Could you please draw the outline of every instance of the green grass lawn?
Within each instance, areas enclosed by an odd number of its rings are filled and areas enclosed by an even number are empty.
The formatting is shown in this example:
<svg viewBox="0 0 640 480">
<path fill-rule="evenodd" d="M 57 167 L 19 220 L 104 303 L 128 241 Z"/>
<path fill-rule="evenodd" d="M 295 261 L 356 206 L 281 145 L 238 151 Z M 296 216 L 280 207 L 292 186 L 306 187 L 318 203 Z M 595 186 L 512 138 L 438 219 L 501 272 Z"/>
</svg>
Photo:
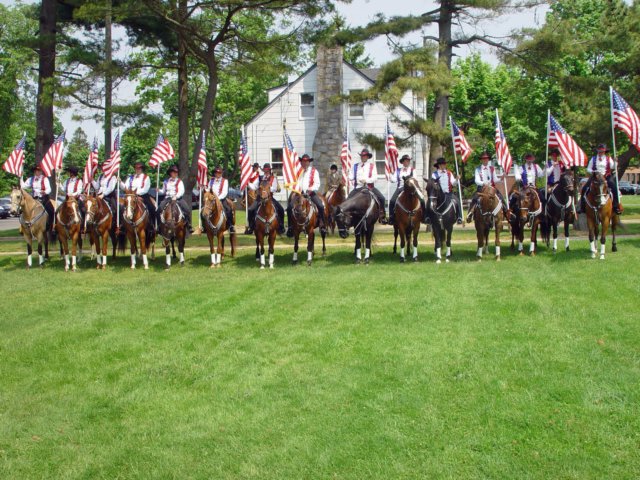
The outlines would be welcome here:
<svg viewBox="0 0 640 480">
<path fill-rule="evenodd" d="M 435 265 L 423 246 L 421 263 L 400 264 L 387 247 L 376 248 L 371 266 L 353 266 L 349 243 L 331 247 L 328 256 L 309 267 L 289 265 L 291 251 L 277 250 L 276 270 L 259 271 L 249 250 L 226 260 L 221 270 L 209 270 L 207 252 L 189 252 L 186 267 L 164 272 L 159 258 L 148 271 L 129 271 L 127 258 L 118 259 L 106 272 L 95 271 L 86 259 L 79 273 L 64 273 L 58 257 L 43 270 L 24 271 L 24 256 L 0 256 L 5 300 L 0 307 L 0 478 L 130 478 L 274 479 L 519 478 L 632 479 L 640 477 L 640 337 L 637 307 L 640 240 L 626 239 L 603 261 L 589 259 L 586 240 L 575 241 L 572 252 L 553 255 L 544 248 L 536 258 L 515 256 L 506 250 L 503 261 L 474 261 L 475 245 L 459 244 L 452 264 Z"/>
</svg>

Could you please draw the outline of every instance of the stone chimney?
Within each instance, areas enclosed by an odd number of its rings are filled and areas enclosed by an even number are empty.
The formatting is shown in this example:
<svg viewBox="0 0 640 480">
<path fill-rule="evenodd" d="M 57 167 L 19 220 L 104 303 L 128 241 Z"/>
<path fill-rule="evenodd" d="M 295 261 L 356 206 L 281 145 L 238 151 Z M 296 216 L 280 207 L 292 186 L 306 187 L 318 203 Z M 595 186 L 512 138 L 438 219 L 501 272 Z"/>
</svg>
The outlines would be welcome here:
<svg viewBox="0 0 640 480">
<path fill-rule="evenodd" d="M 334 47 L 318 46 L 317 55 L 317 88 L 316 97 L 317 129 L 313 144 L 314 165 L 318 170 L 322 178 L 324 191 L 327 171 L 332 163 L 339 164 L 339 157 L 343 140 L 343 102 L 335 99 L 342 94 L 342 70 L 343 52 L 342 47 Z"/>
</svg>

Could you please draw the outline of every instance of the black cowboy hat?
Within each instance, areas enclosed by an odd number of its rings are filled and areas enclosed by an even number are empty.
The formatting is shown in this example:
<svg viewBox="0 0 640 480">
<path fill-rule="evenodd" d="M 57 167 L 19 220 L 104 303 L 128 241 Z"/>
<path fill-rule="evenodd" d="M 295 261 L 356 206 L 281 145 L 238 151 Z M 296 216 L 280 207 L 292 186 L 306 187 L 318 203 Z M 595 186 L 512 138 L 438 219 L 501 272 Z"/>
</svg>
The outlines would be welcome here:
<svg viewBox="0 0 640 480">
<path fill-rule="evenodd" d="M 484 150 L 486 151 L 481 152 L 480 156 L 479 158 L 481 159 L 486 158 L 491 159 L 491 156 L 488 151 Z"/>
<path fill-rule="evenodd" d="M 365 156 L 370 159 L 370 158 L 374 157 L 373 156 L 368 149 L 364 148 L 363 148 L 359 155 L 361 157 L 365 157 Z"/>
<path fill-rule="evenodd" d="M 222 173 L 223 171 L 222 167 L 219 165 L 217 165 L 214 169 L 214 173 Z"/>
<path fill-rule="evenodd" d="M 412 160 L 410 155 L 406 154 L 404 154 L 400 159 L 400 161 L 401 163 L 407 160 L 411 161 Z"/>
<path fill-rule="evenodd" d="M 77 175 L 79 171 L 78 167 L 72 165 L 68 165 L 65 170 L 70 174 L 75 175 Z"/>
<path fill-rule="evenodd" d="M 557 148 L 552 148 L 549 152 L 550 155 L 561 155 L 561 153 L 559 149 Z"/>
<path fill-rule="evenodd" d="M 602 149 L 605 153 L 609 153 L 609 149 L 608 149 L 606 144 L 602 143 L 600 144 L 598 144 L 596 148 L 596 151 L 601 151 Z"/>
<path fill-rule="evenodd" d="M 439 157 L 434 164 L 434 167 L 438 167 L 440 165 L 446 164 L 447 162 L 445 158 L 443 157 Z"/>
<path fill-rule="evenodd" d="M 256 163 L 252 164 L 252 168 L 260 168 L 260 167 L 259 163 L 255 162 Z"/>
<path fill-rule="evenodd" d="M 174 172 L 179 173 L 179 168 L 175 165 L 171 165 L 168 170 L 167 173 L 169 173 Z"/>
<path fill-rule="evenodd" d="M 304 153 L 299 159 L 301 161 L 305 160 L 311 162 L 315 161 L 314 160 L 312 156 L 311 158 L 308 154 Z"/>
<path fill-rule="evenodd" d="M 264 170 L 271 170 L 272 168 L 270 164 L 269 163 L 265 163 L 262 168 Z"/>
<path fill-rule="evenodd" d="M 330 170 L 337 170 L 338 168 L 336 164 L 332 164 L 330 167 Z"/>
<path fill-rule="evenodd" d="M 34 171 L 34 172 L 38 170 L 43 171 L 43 170 L 40 164 L 36 164 L 35 166 L 34 164 L 32 171 Z"/>
<path fill-rule="evenodd" d="M 134 163 L 134 168 L 138 168 L 139 167 L 143 169 L 143 170 L 145 169 L 145 165 L 144 162 L 139 162 L 139 161 Z"/>
<path fill-rule="evenodd" d="M 531 158 L 535 159 L 535 157 L 533 153 L 528 152 L 528 153 L 525 154 L 523 158 L 526 160 Z"/>
</svg>

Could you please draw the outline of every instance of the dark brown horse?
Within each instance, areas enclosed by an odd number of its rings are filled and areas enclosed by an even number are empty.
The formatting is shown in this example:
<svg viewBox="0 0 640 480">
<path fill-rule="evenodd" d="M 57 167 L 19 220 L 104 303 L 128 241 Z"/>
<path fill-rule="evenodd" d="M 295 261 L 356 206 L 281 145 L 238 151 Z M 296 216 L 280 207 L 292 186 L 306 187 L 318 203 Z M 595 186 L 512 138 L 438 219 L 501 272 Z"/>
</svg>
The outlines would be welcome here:
<svg viewBox="0 0 640 480">
<path fill-rule="evenodd" d="M 13 187 L 11 194 L 11 213 L 14 215 L 19 215 L 19 221 L 21 225 L 20 230 L 27 245 L 27 269 L 31 268 L 32 264 L 33 241 L 36 240 L 38 244 L 39 266 L 43 267 L 45 259 L 49 257 L 48 250 L 48 233 L 46 228 L 48 216 L 44 207 L 40 202 L 32 197 L 29 193 L 18 187 Z M 43 245 L 44 247 L 44 256 L 43 253 Z"/>
<path fill-rule="evenodd" d="M 496 188 L 486 184 L 478 194 L 478 202 L 473 214 L 475 229 L 476 229 L 478 246 L 477 255 L 478 260 L 482 260 L 483 250 L 487 255 L 489 251 L 488 240 L 490 231 L 495 228 L 495 242 L 496 252 L 495 256 L 497 261 L 501 259 L 500 244 L 500 235 L 502 228 L 503 216 L 502 207 L 502 203 L 496 193 Z"/>
<path fill-rule="evenodd" d="M 565 250 L 569 252 L 569 226 L 574 223 L 576 217 L 573 198 L 574 194 L 574 179 L 573 172 L 567 170 L 560 175 L 560 179 L 557 185 L 555 185 L 549 195 L 546 203 L 545 214 L 546 219 L 541 230 L 543 238 L 549 247 L 551 228 L 553 231 L 553 252 L 557 253 L 558 224 L 564 221 Z"/>
<path fill-rule="evenodd" d="M 338 187 L 328 190 L 325 197 L 328 207 L 327 211 L 328 225 L 333 235 L 336 225 L 335 219 L 334 217 L 336 208 L 347 198 L 346 188 L 341 182 Z"/>
<path fill-rule="evenodd" d="M 170 269 L 172 258 L 176 258 L 175 243 L 177 242 L 178 246 L 178 250 L 180 257 L 180 266 L 184 266 L 185 259 L 184 254 L 184 250 L 186 235 L 186 220 L 176 200 L 172 199 L 165 206 L 161 213 L 160 211 L 159 233 L 162 237 L 166 258 L 165 269 Z"/>
<path fill-rule="evenodd" d="M 433 230 L 435 255 L 437 264 L 441 264 L 442 248 L 446 244 L 446 254 L 445 261 L 449 262 L 452 255 L 451 244 L 453 229 L 457 219 L 456 208 L 454 200 L 442 190 L 440 183 L 432 178 L 429 178 L 426 183 L 426 189 L 427 197 L 426 206 L 432 229 Z"/>
<path fill-rule="evenodd" d="M 260 261 L 261 269 L 265 269 L 265 259 L 264 238 L 268 236 L 269 269 L 274 269 L 274 253 L 275 241 L 279 225 L 276 211 L 272 202 L 269 182 L 265 181 L 261 181 L 258 190 L 258 201 L 260 203 L 256 213 L 256 220 L 254 233 L 256 240 L 256 256 Z"/>
<path fill-rule="evenodd" d="M 538 192 L 534 186 L 526 186 L 513 192 L 511 196 L 511 201 L 510 208 L 513 214 L 509 220 L 512 231 L 512 249 L 514 246 L 514 238 L 518 238 L 518 250 L 520 255 L 524 255 L 523 249 L 524 233 L 527 224 L 531 229 L 531 233 L 530 254 L 535 256 L 537 248 L 537 231 L 543 219 L 544 214 L 540 197 Z"/>
<path fill-rule="evenodd" d="M 143 200 L 132 190 L 126 188 L 124 196 L 120 201 L 123 207 L 123 217 L 126 234 L 130 245 L 131 265 L 131 269 L 136 269 L 136 253 L 140 251 L 143 261 L 144 269 L 148 270 L 148 263 L 147 252 L 150 246 L 152 250 L 152 259 L 155 252 L 155 238 L 154 219 L 150 217 L 149 212 L 146 207 Z M 121 251 L 124 251 L 124 241 L 119 244 Z"/>
<path fill-rule="evenodd" d="M 397 237 L 400 236 L 400 261 L 405 263 L 405 248 L 412 242 L 413 249 L 412 256 L 414 262 L 418 262 L 417 238 L 420 230 L 421 220 L 424 214 L 418 194 L 420 187 L 417 180 L 412 177 L 405 177 L 403 189 L 396 201 L 395 208 L 394 239 L 394 246 L 393 250 L 396 254 Z"/>
<path fill-rule="evenodd" d="M 610 224 L 612 232 L 612 252 L 617 252 L 617 247 L 615 233 L 616 226 L 619 224 L 619 217 L 615 213 L 613 209 L 613 201 L 607 185 L 606 180 L 602 174 L 598 173 L 594 173 L 591 178 L 590 186 L 585 194 L 586 214 L 589 233 L 589 238 L 592 258 L 596 258 L 597 253 L 595 240 L 600 234 L 600 259 L 605 260 L 606 242 L 606 235 Z"/>
<path fill-rule="evenodd" d="M 381 206 L 379 206 L 374 194 L 367 189 L 361 189 L 337 207 L 335 214 L 335 218 L 340 237 L 346 240 L 350 228 L 353 227 L 356 239 L 355 248 L 356 264 L 362 263 L 362 244 L 365 243 L 365 250 L 364 263 L 368 264 L 370 259 L 371 249 L 371 241 L 374 231 L 375 224 L 378 220 Z"/>
<path fill-rule="evenodd" d="M 214 192 L 205 192 L 204 197 L 204 205 L 202 209 L 201 216 L 204 228 L 207 235 L 210 247 L 211 261 L 210 268 L 217 268 L 221 266 L 221 262 L 224 255 L 224 247 L 225 239 L 224 234 L 227 229 L 227 219 L 221 202 Z M 232 257 L 235 255 L 236 237 L 234 233 L 230 233 L 231 253 Z"/>
<path fill-rule="evenodd" d="M 294 245 L 293 264 L 298 264 L 298 259 L 299 237 L 303 231 L 307 236 L 307 266 L 311 265 L 314 252 L 315 236 L 315 229 L 319 227 L 319 220 L 317 208 L 305 195 L 294 191 L 290 196 L 292 219 L 291 224 L 293 229 L 294 239 Z M 326 230 L 321 229 L 322 246 L 322 255 L 326 255 L 326 247 L 325 242 L 326 234 Z M 327 209 L 326 202 L 325 209 Z"/>
<path fill-rule="evenodd" d="M 106 269 L 107 263 L 107 252 L 109 235 L 111 238 L 113 249 L 113 258 L 116 254 L 117 240 L 114 227 L 113 215 L 106 201 L 92 193 L 86 197 L 86 208 L 85 229 L 89 236 L 91 245 L 94 245 L 97 258 L 97 269 Z"/>
</svg>

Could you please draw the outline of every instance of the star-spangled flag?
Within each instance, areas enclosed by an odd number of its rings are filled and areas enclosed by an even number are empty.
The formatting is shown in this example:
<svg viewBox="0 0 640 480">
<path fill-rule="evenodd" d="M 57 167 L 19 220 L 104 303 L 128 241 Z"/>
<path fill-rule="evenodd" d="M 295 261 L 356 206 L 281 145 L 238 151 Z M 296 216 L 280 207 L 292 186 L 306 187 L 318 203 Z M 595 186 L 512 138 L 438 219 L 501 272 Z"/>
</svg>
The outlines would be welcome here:
<svg viewBox="0 0 640 480">
<path fill-rule="evenodd" d="M 389 122 L 387 120 L 385 132 L 385 171 L 386 177 L 388 181 L 393 178 L 398 168 L 398 159 L 399 153 L 395 141 L 393 133 L 390 128 Z"/>
<path fill-rule="evenodd" d="M 119 171 L 121 158 L 120 157 L 120 132 L 118 132 L 114 140 L 113 147 L 110 158 L 104 162 L 103 167 L 103 173 L 108 180 L 112 178 Z"/>
<path fill-rule="evenodd" d="M 471 148 L 467 141 L 463 132 L 458 126 L 451 118 L 451 123 L 455 152 L 460 155 L 463 162 L 466 163 L 472 152 Z"/>
<path fill-rule="evenodd" d="M 344 185 L 349 185 L 348 177 L 352 167 L 352 156 L 350 148 L 350 144 L 348 136 L 348 130 L 345 130 L 344 139 L 342 146 L 340 157 L 341 159 L 342 174 L 342 178 Z"/>
<path fill-rule="evenodd" d="M 241 173 L 241 179 L 240 190 L 244 190 L 247 186 L 250 181 L 252 171 L 251 162 L 251 158 L 249 154 L 247 140 L 244 134 L 241 134 L 240 145 L 238 154 L 239 156 L 239 162 Z"/>
<path fill-rule="evenodd" d="M 612 87 L 611 89 L 614 127 L 625 132 L 636 149 L 640 151 L 640 120 L 637 114 L 621 96 Z"/>
<path fill-rule="evenodd" d="M 585 166 L 587 163 L 587 157 L 585 153 L 552 115 L 549 115 L 549 129 L 548 148 L 558 148 L 561 154 L 561 160 L 566 167 L 581 166 Z"/>
<path fill-rule="evenodd" d="M 2 166 L 2 169 L 7 172 L 20 177 L 23 175 L 24 151 L 25 144 L 26 140 L 26 133 L 18 143 Z"/>
<path fill-rule="evenodd" d="M 98 141 L 97 137 L 94 137 L 94 141 L 85 166 L 83 177 L 83 183 L 86 191 L 90 191 L 89 190 L 98 165 Z"/>
<path fill-rule="evenodd" d="M 289 188 L 295 184 L 302 169 L 298 157 L 298 155 L 285 127 L 283 132 L 283 172 L 285 187 Z"/>
<path fill-rule="evenodd" d="M 43 172 L 47 177 L 51 175 L 54 170 L 61 170 L 63 162 L 63 155 L 65 135 L 65 130 L 62 134 L 55 138 L 54 141 L 45 155 L 41 163 L 41 167 Z"/>
<path fill-rule="evenodd" d="M 496 111 L 496 122 L 495 143 L 496 155 L 498 163 L 503 169 L 506 175 L 508 174 L 512 165 L 512 159 L 506 139 L 501 125 L 497 110 Z"/>
<path fill-rule="evenodd" d="M 148 164 L 151 167 L 157 167 L 161 164 L 175 157 L 175 153 L 172 147 L 167 139 L 161 134 L 159 134 L 155 146 Z"/>
<path fill-rule="evenodd" d="M 208 168 L 206 155 L 205 138 L 204 131 L 202 134 L 202 138 L 198 160 L 197 183 L 200 188 L 207 186 L 208 174 Z"/>
</svg>

